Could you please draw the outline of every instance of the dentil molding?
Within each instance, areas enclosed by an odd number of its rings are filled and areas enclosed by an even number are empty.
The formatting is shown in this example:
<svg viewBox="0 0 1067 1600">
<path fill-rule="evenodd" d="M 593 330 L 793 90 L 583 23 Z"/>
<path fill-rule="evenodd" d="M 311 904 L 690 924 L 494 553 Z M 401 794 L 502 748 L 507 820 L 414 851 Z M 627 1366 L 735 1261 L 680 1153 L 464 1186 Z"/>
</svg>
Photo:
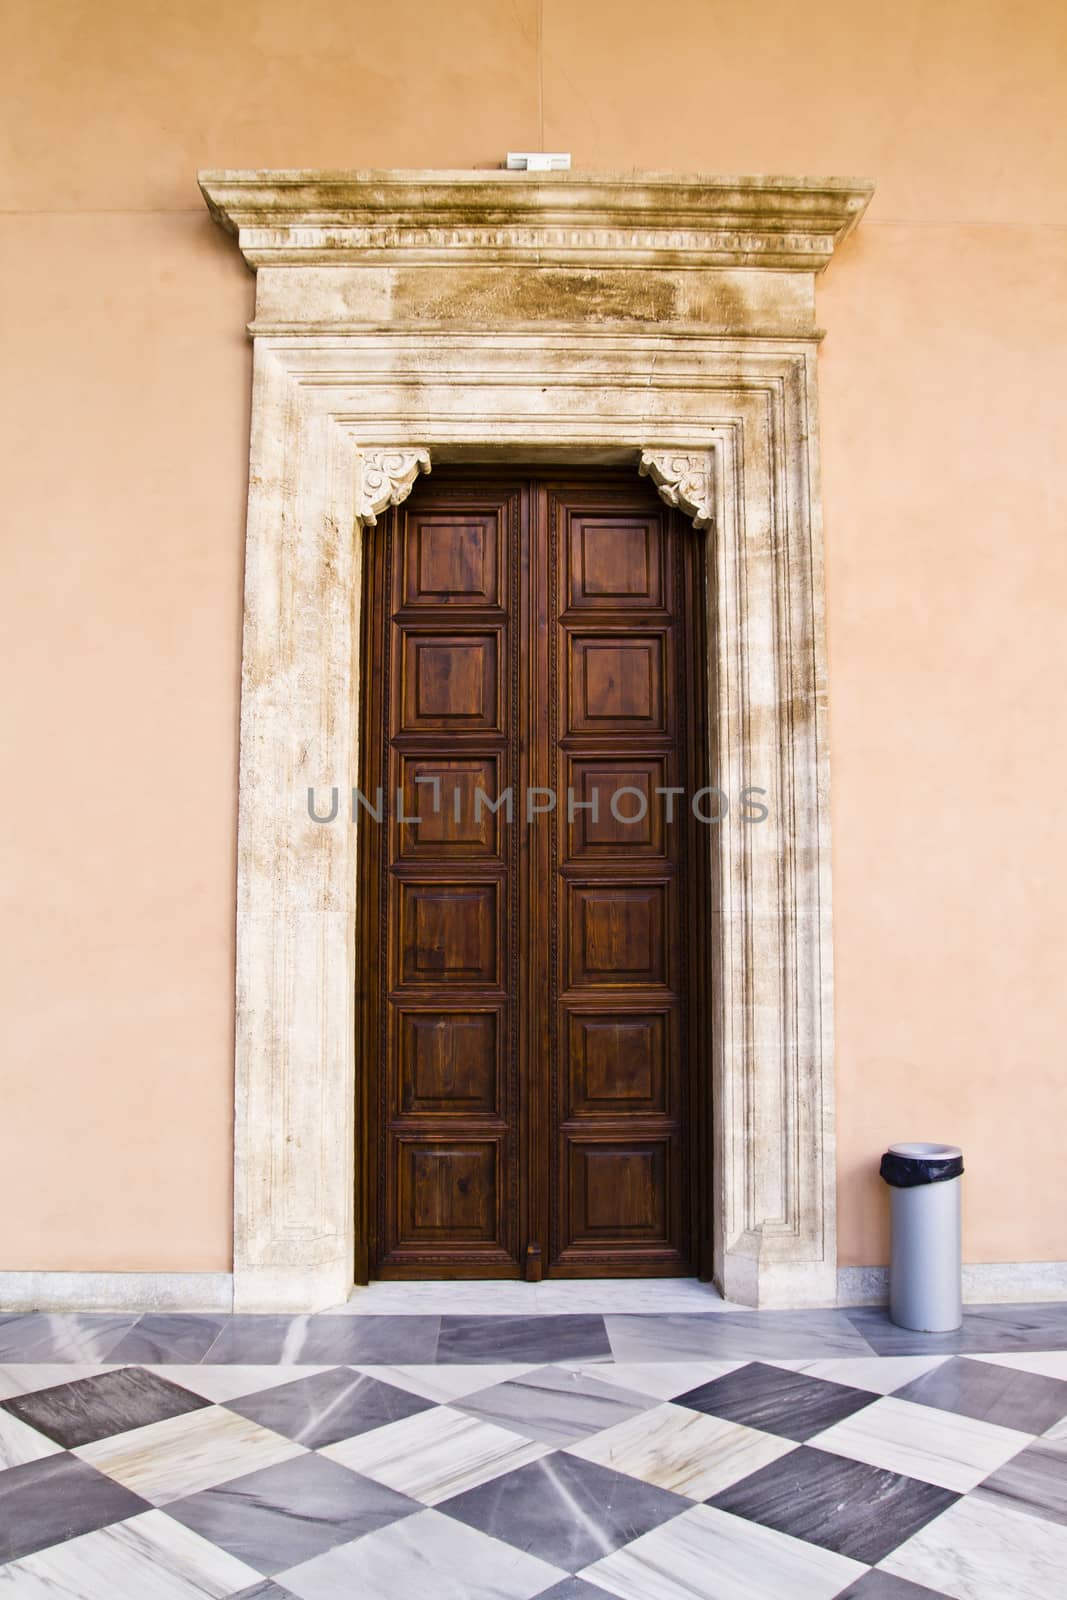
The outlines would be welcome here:
<svg viewBox="0 0 1067 1600">
<path fill-rule="evenodd" d="M 628 175 L 489 171 L 392 171 L 324 172 L 296 170 L 271 172 L 239 171 L 200 173 L 200 184 L 211 212 L 237 239 L 251 266 L 332 264 L 349 255 L 366 264 L 402 257 L 409 265 L 490 263 L 524 260 L 536 264 L 649 266 L 675 260 L 693 266 L 753 266 L 810 272 L 821 270 L 863 212 L 874 186 L 862 179 L 726 178 L 645 173 Z"/>
<path fill-rule="evenodd" d="M 731 811 L 715 832 L 706 982 L 712 995 L 713 1148 L 704 1180 L 712 1191 L 714 1278 L 727 1299 L 752 1305 L 830 1304 L 836 1297 L 833 1056 L 825 639 L 817 444 L 814 279 L 861 214 L 872 186 L 857 181 L 504 173 L 239 173 L 202 174 L 207 202 L 257 273 L 251 465 L 247 530 L 238 840 L 234 1308 L 311 1311 L 344 1301 L 354 1278 L 356 1063 L 357 828 L 310 823 L 304 802 L 309 785 L 357 786 L 363 540 L 435 462 L 630 463 L 706 539 L 709 737 L 714 781 L 732 795 L 753 784 L 763 789 L 769 817 L 756 828 Z"/>
</svg>

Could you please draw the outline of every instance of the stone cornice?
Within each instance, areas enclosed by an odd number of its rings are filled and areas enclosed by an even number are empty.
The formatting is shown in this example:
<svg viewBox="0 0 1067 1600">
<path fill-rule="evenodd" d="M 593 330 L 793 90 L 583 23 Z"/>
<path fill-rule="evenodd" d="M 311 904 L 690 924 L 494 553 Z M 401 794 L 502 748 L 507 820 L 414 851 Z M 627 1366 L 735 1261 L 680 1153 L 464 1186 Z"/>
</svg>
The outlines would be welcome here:
<svg viewBox="0 0 1067 1600">
<path fill-rule="evenodd" d="M 476 171 L 305 171 L 218 171 L 199 174 L 200 185 L 213 216 L 236 237 L 251 267 L 294 264 L 439 265 L 463 266 L 513 264 L 583 267 L 756 267 L 818 273 L 862 215 L 874 186 L 865 180 L 841 178 L 732 177 Z"/>
</svg>

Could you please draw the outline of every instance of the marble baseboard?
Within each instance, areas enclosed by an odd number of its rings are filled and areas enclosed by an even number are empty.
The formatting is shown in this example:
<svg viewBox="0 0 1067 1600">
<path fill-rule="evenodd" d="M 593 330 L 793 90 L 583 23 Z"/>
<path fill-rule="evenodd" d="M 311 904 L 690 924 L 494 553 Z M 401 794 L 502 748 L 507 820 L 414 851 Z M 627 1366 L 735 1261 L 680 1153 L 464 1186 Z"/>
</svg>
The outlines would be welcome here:
<svg viewBox="0 0 1067 1600">
<path fill-rule="evenodd" d="M 1060 1301 L 1067 1299 L 1067 1261 L 976 1263 L 963 1265 L 963 1300 L 970 1304 L 1031 1303 L 1043 1300 Z M 838 1305 L 887 1305 L 889 1298 L 889 1270 L 887 1266 L 859 1266 L 838 1268 Z"/>
<path fill-rule="evenodd" d="M 331 1300 L 329 1285 L 316 1282 L 307 1311 L 330 1308 L 334 1314 L 380 1315 L 425 1314 L 429 1309 L 487 1315 L 551 1315 L 566 1312 L 633 1312 L 738 1311 L 711 1286 L 691 1280 L 649 1280 L 549 1281 L 542 1283 L 381 1283 L 353 1291 L 351 1298 L 338 1304 Z M 236 1308 L 232 1273 L 176 1272 L 0 1271 L 0 1313 L 124 1311 L 135 1312 L 230 1312 Z M 972 1304 L 1027 1303 L 1067 1299 L 1067 1261 L 964 1264 L 963 1272 L 964 1302 Z M 837 1276 L 839 1306 L 887 1305 L 890 1274 L 886 1266 L 840 1267 Z M 289 1308 L 296 1297 L 291 1282 L 285 1292 L 254 1296 L 250 1310 Z"/>
<path fill-rule="evenodd" d="M 229 1312 L 233 1309 L 233 1282 L 231 1273 L 176 1272 L 0 1271 L 0 1312 L 21 1312 L 134 1311 L 143 1313 L 156 1311 Z"/>
</svg>

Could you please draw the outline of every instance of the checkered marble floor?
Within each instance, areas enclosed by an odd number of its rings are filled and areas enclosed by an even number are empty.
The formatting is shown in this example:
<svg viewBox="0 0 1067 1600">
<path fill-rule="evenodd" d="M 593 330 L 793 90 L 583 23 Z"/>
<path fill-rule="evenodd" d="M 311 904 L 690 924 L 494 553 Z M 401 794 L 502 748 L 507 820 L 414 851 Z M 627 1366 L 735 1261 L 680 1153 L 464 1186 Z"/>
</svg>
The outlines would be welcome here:
<svg viewBox="0 0 1067 1600">
<path fill-rule="evenodd" d="M 1067 1306 L 971 1308 L 960 1334 L 924 1337 L 894 1329 L 880 1310 L 760 1314 L 718 1310 L 518 1315 L 143 1316 L 0 1316 L 0 1594 L 19 1600 L 182 1600 L 186 1597 L 358 1600 L 594 1600 L 607 1594 L 630 1600 L 803 1600 L 827 1597 L 1062 1600 L 1067 1590 Z"/>
</svg>

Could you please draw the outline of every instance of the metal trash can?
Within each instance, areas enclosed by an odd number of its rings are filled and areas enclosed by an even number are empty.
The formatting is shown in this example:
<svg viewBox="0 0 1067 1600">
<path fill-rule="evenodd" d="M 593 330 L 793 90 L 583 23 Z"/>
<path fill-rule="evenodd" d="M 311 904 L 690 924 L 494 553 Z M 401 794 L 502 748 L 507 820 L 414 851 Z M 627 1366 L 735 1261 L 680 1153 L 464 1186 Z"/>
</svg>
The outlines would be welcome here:
<svg viewBox="0 0 1067 1600">
<path fill-rule="evenodd" d="M 891 1186 L 892 1244 L 890 1279 L 890 1318 L 896 1325 L 916 1331 L 947 1332 L 962 1326 L 961 1194 L 962 1152 L 959 1147 L 935 1143 L 908 1142 L 891 1145 L 881 1161 L 881 1176 Z"/>
</svg>

